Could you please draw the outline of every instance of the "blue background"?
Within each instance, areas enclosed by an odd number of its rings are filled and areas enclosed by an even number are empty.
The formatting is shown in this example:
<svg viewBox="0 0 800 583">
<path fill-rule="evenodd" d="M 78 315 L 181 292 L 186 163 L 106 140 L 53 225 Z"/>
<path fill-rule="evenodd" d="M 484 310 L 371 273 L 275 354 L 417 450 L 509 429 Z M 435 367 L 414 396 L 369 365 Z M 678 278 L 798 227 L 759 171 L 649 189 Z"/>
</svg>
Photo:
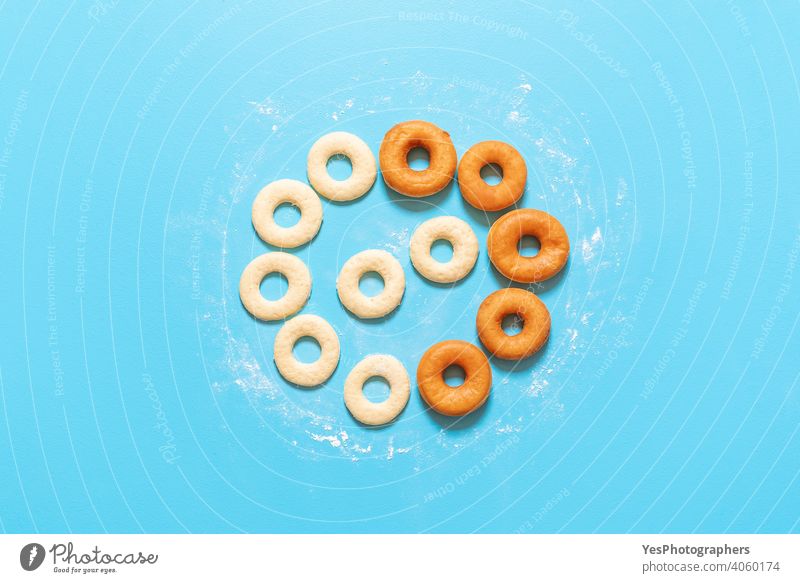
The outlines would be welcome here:
<svg viewBox="0 0 800 583">
<path fill-rule="evenodd" d="M 6 531 L 151 532 L 795 532 L 800 528 L 798 333 L 800 229 L 800 110 L 798 6 L 792 3 L 707 2 L 544 3 L 393 3 L 119 2 L 5 2 L 0 10 L 0 327 L 0 528 Z M 325 316 L 342 336 L 342 361 L 326 387 L 300 391 L 281 380 L 270 357 L 277 324 L 253 321 L 237 301 L 238 276 L 250 259 L 268 250 L 251 229 L 250 206 L 260 187 L 277 178 L 305 179 L 305 156 L 314 139 L 335 129 L 356 132 L 377 152 L 382 136 L 395 122 L 427 119 L 450 131 L 459 154 L 479 140 L 500 139 L 516 145 L 527 159 L 530 180 L 520 205 L 545 209 L 564 223 L 574 248 L 565 273 L 535 289 L 551 311 L 554 329 L 546 349 L 519 367 L 495 361 L 492 398 L 480 412 L 457 422 L 427 412 L 416 390 L 398 422 L 377 431 L 356 425 L 342 404 L 342 384 L 350 368 L 369 352 L 394 353 L 413 374 L 422 351 L 443 338 L 475 339 L 474 314 L 483 296 L 508 283 L 490 268 L 483 244 L 491 219 L 466 206 L 454 186 L 432 198 L 412 202 L 389 194 L 380 179 L 367 196 L 351 204 L 324 203 L 324 224 L 314 242 L 298 250 L 315 278 L 311 300 L 303 312 Z M 407 294 L 395 315 L 377 324 L 354 319 L 338 304 L 333 281 L 347 257 L 372 246 L 392 251 L 406 268 Z M 471 276 L 453 286 L 429 285 L 408 264 L 408 237 L 421 220 L 449 213 L 470 220 L 483 246 Z"/>
</svg>

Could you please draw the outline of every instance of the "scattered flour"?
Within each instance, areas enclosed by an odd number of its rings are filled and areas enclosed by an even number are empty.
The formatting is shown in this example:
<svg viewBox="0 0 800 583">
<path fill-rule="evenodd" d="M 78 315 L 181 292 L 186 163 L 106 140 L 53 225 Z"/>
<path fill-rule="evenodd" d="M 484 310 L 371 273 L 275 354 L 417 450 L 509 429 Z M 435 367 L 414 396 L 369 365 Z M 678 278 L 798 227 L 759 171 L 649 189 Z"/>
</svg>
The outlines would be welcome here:
<svg viewBox="0 0 800 583">
<path fill-rule="evenodd" d="M 337 435 L 321 435 L 311 432 L 307 432 L 311 438 L 315 441 L 320 442 L 324 442 L 328 443 L 333 447 L 337 448 L 341 447 L 342 443 Z"/>
<path fill-rule="evenodd" d="M 393 231 L 388 234 L 389 240 L 382 245 L 385 249 L 396 255 L 402 253 L 407 253 L 410 243 L 410 229 L 406 227 L 397 231 Z"/>
<path fill-rule="evenodd" d="M 427 75 L 418 69 L 408 80 L 402 82 L 402 84 L 410 87 L 414 93 L 418 95 L 427 93 L 432 84 L 432 79 Z"/>
<path fill-rule="evenodd" d="M 248 391 L 258 391 L 268 398 L 273 400 L 277 397 L 279 392 L 275 383 L 264 375 L 258 362 L 246 341 L 238 340 L 230 335 L 226 348 L 225 358 L 227 367 L 233 374 L 234 382 L 240 389 Z"/>
<path fill-rule="evenodd" d="M 581 245 L 582 256 L 585 264 L 590 264 L 594 258 L 599 246 L 602 246 L 603 240 L 602 234 L 598 225 L 590 237 L 583 239 Z"/>
<path fill-rule="evenodd" d="M 516 124 L 525 124 L 528 120 L 527 116 L 522 115 L 519 111 L 511 111 L 507 114 L 506 119 L 510 122 Z"/>
<path fill-rule="evenodd" d="M 535 371 L 532 375 L 530 384 L 528 389 L 527 394 L 533 397 L 540 397 L 549 385 L 549 381 L 539 372 Z"/>
<path fill-rule="evenodd" d="M 355 102 L 353 98 L 350 98 L 345 101 L 343 105 L 339 107 L 335 111 L 331 113 L 331 118 L 335 121 L 339 121 L 340 117 L 344 115 L 348 110 L 352 109 Z"/>
<path fill-rule="evenodd" d="M 519 433 L 522 429 L 522 424 L 514 425 L 507 423 L 502 425 L 498 425 L 496 432 L 498 434 L 508 434 Z M 517 421 L 521 423 L 523 420 L 523 418 L 518 416 Z"/>
<path fill-rule="evenodd" d="M 270 124 L 270 128 L 273 133 L 278 131 L 288 120 L 290 116 L 284 112 L 286 108 L 271 98 L 268 97 L 261 101 L 248 101 L 247 104 L 251 106 L 253 110 L 259 117 L 263 118 Z"/>
<path fill-rule="evenodd" d="M 624 202 L 628 192 L 628 187 L 627 183 L 624 178 L 619 177 L 617 187 L 617 192 L 616 196 L 615 201 L 616 206 L 621 206 Z"/>
</svg>

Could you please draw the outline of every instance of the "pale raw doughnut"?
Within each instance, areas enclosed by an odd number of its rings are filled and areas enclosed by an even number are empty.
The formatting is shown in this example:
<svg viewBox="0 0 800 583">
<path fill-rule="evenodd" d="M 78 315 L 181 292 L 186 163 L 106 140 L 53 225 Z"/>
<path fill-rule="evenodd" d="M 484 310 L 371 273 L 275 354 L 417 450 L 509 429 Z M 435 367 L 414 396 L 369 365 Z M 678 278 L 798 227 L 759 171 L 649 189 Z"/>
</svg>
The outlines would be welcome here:
<svg viewBox="0 0 800 583">
<path fill-rule="evenodd" d="M 377 173 L 375 157 L 369 147 L 362 139 L 355 135 L 347 132 L 332 132 L 321 137 L 310 149 L 307 160 L 307 173 L 309 181 L 316 191 L 323 196 L 334 201 L 351 201 L 364 195 L 373 186 Z M 346 156 L 350 161 L 352 168 L 352 174 L 345 180 L 334 180 L 327 171 L 327 164 L 330 158 L 338 154 Z"/>
<path fill-rule="evenodd" d="M 323 211 L 321 202 L 317 194 L 306 184 L 297 180 L 281 179 L 267 185 L 259 193 L 254 202 L 252 210 L 252 222 L 259 236 L 266 242 L 277 247 L 292 248 L 299 246 L 313 239 L 320 229 Z M 301 214 L 299 221 L 291 227 L 282 227 L 275 222 L 274 215 L 276 208 L 283 203 L 289 203 L 298 208 Z"/>
<path fill-rule="evenodd" d="M 240 282 L 239 291 L 242 304 L 255 317 L 262 320 L 277 320 L 285 318 L 299 311 L 305 304 L 310 294 L 311 288 L 311 274 L 307 267 L 298 257 L 282 252 L 270 252 L 262 255 L 252 260 L 243 271 Z M 261 282 L 269 273 L 281 273 L 288 281 L 288 290 L 279 300 L 268 300 L 264 298 L 260 291 Z"/>
<path fill-rule="evenodd" d="M 424 277 L 432 281 L 440 283 L 450 283 L 458 281 L 469 274 L 476 262 L 479 250 L 478 240 L 472 229 L 465 221 L 453 216 L 443 216 L 434 218 L 424 222 L 417 228 L 411 238 L 410 247 L 410 255 L 412 263 L 417 271 Z M 436 240 L 446 240 L 453 246 L 453 256 L 448 262 L 442 263 L 433 258 L 431 254 L 431 247 Z"/>
<path fill-rule="evenodd" d="M 300 386 L 309 387 L 318 385 L 326 381 L 333 373 L 338 363 L 340 354 L 340 346 L 338 336 L 330 324 L 324 319 L 318 316 L 305 314 L 296 317 L 286 322 L 276 336 L 274 344 L 274 361 L 281 375 L 287 380 Z M 312 337 L 319 343 L 321 355 L 314 363 L 302 363 L 293 356 L 293 349 L 296 342 L 302 337 Z"/>
<path fill-rule="evenodd" d="M 360 252 L 349 259 L 344 265 L 337 280 L 337 291 L 341 302 L 350 312 L 361 318 L 379 318 L 389 313 L 397 307 L 402 299 L 405 288 L 405 278 L 403 269 L 398 260 L 386 251 L 374 249 Z M 384 281 L 384 289 L 378 294 L 372 297 L 365 296 L 359 289 L 359 282 L 362 276 L 369 272 L 377 272 Z"/>
<path fill-rule="evenodd" d="M 410 381 L 407 371 L 400 361 L 393 356 L 381 354 L 375 354 L 366 357 L 353 368 L 345 381 L 344 398 L 346 406 L 354 418 L 367 425 L 382 425 L 390 422 L 400 414 L 407 404 L 410 394 Z M 366 398 L 363 392 L 364 383 L 372 377 L 381 377 L 389 384 L 390 390 L 389 398 L 380 403 L 375 403 Z"/>
</svg>

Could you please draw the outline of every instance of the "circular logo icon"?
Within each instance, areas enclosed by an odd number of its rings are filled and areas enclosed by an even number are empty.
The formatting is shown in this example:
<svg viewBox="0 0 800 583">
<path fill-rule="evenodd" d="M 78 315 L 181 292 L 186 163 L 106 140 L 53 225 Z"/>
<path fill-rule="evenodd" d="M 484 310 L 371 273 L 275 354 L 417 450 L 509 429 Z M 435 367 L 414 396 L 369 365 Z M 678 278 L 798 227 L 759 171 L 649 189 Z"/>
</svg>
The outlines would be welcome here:
<svg viewBox="0 0 800 583">
<path fill-rule="evenodd" d="M 44 547 L 37 543 L 30 543 L 25 545 L 20 552 L 20 563 L 23 569 L 27 571 L 32 571 L 38 568 L 44 561 L 46 553 Z"/>
</svg>

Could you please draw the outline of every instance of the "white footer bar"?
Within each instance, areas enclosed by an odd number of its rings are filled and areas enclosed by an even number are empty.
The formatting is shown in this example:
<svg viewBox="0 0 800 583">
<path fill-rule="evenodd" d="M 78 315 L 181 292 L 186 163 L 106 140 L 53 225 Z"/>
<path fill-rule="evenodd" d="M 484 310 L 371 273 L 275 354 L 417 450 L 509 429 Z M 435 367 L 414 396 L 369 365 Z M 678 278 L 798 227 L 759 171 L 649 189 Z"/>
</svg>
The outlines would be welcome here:
<svg viewBox="0 0 800 583">
<path fill-rule="evenodd" d="M 674 581 L 767 582 L 800 581 L 800 535 L 5 535 L 0 537 L 0 581 L 94 580 L 115 581 L 185 581 L 189 577 L 202 577 L 202 581 L 220 577 L 244 580 L 321 581 L 328 583 L 363 581 L 419 583 L 438 580 L 487 581 Z"/>
</svg>

